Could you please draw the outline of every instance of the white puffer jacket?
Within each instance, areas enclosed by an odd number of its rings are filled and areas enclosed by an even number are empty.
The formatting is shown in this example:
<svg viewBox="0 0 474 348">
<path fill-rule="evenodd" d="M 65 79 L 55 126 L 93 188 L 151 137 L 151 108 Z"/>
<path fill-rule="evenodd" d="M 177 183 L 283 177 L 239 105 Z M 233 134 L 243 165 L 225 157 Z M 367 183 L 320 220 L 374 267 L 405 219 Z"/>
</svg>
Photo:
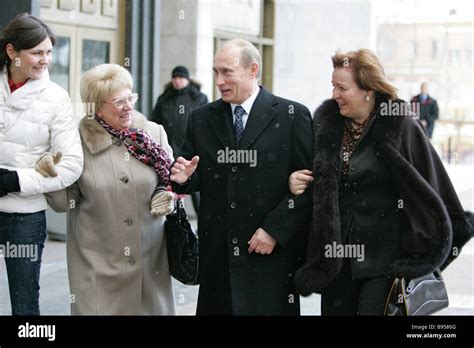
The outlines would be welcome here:
<svg viewBox="0 0 474 348">
<path fill-rule="evenodd" d="M 47 71 L 41 79 L 29 80 L 25 85 L 11 93 L 8 83 L 8 74 L 6 66 L 0 74 L 0 168 L 17 171 L 21 192 L 11 193 L 0 198 L 0 212 L 15 213 L 31 213 L 45 210 L 47 205 L 44 193 L 59 190 L 69 186 L 75 182 L 81 175 L 83 166 L 83 154 L 78 129 L 78 119 L 74 114 L 74 109 L 68 94 L 65 90 L 50 80 Z M 62 160 L 55 166 L 59 176 L 45 178 L 34 170 L 35 163 L 43 153 L 48 152 L 56 153 L 60 150 L 63 154 Z"/>
</svg>

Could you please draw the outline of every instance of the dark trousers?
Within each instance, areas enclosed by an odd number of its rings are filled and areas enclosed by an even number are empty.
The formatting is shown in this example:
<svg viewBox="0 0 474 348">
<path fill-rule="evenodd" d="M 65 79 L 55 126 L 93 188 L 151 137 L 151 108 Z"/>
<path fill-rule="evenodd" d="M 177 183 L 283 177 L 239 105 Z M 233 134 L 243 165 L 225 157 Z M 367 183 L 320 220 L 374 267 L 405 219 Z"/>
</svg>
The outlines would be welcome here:
<svg viewBox="0 0 474 348">
<path fill-rule="evenodd" d="M 202 284 L 199 290 L 198 302 L 197 303 L 196 316 L 230 316 L 234 314 L 233 311 L 232 303 L 230 286 L 226 285 L 218 290 L 216 288 L 208 289 L 202 287 Z M 205 294 L 201 293 L 205 291 Z"/>
<path fill-rule="evenodd" d="M 28 214 L 10 213 L 0 212 L 0 244 L 5 252 L 5 259 L 8 277 L 9 289 L 12 311 L 12 315 L 40 315 L 39 304 L 39 283 L 41 260 L 42 253 L 46 237 L 46 224 L 45 211 Z"/>
<path fill-rule="evenodd" d="M 431 123 L 427 125 L 426 130 L 428 136 L 431 140 L 433 134 L 434 128 L 434 123 Z"/>
<path fill-rule="evenodd" d="M 371 279 L 357 280 L 352 280 L 349 260 L 345 259 L 341 271 L 336 279 L 331 282 L 322 292 L 321 297 L 321 313 L 323 316 L 336 315 L 342 316 L 346 315 L 350 316 L 361 315 L 383 315 L 386 301 L 393 279 L 392 277 L 380 277 Z"/>
</svg>

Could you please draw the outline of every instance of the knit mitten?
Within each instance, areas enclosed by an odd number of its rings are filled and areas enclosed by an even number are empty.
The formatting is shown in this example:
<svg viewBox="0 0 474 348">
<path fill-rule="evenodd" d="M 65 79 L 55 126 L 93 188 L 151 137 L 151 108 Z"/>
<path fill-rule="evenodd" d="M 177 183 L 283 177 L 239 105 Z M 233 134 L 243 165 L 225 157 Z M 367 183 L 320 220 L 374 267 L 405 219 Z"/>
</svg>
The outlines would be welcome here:
<svg viewBox="0 0 474 348">
<path fill-rule="evenodd" d="M 12 171 L 2 168 L 0 168 L 0 197 L 2 197 L 8 194 L 8 193 L 19 192 L 21 189 L 19 183 L 19 179 L 18 175 L 16 171 Z"/>
<path fill-rule="evenodd" d="M 61 160 L 62 156 L 62 152 L 58 151 L 55 155 L 48 153 L 41 155 L 40 159 L 36 162 L 35 169 L 38 172 L 43 176 L 46 177 L 56 177 L 58 174 L 55 168 L 55 165 Z"/>
<path fill-rule="evenodd" d="M 173 212 L 174 208 L 174 193 L 169 191 L 158 191 L 152 196 L 151 203 L 151 214 L 157 216 L 164 216 L 169 214 Z"/>
</svg>

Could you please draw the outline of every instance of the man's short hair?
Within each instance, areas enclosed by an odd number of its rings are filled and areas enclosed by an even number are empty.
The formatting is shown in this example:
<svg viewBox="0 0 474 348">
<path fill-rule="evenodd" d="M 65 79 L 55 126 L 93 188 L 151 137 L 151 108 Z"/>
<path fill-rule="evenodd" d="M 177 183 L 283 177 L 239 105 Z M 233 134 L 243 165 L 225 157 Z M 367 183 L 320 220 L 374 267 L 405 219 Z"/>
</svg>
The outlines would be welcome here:
<svg viewBox="0 0 474 348">
<path fill-rule="evenodd" d="M 261 79 L 262 73 L 262 68 L 263 68 L 261 56 L 259 50 L 250 42 L 246 40 L 240 39 L 234 39 L 225 43 L 221 48 L 228 47 L 238 47 L 241 51 L 241 59 L 242 65 L 246 68 L 250 67 L 250 64 L 257 63 L 259 67 L 257 75 L 257 80 Z"/>
</svg>

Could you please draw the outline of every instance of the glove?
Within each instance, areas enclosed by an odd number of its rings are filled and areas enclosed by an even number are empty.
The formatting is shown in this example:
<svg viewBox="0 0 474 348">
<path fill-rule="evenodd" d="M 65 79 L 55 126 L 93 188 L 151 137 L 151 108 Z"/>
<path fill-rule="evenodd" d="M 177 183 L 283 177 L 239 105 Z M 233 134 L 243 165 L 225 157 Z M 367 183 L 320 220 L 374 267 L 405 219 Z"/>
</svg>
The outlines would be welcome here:
<svg viewBox="0 0 474 348">
<path fill-rule="evenodd" d="M 55 155 L 48 153 L 41 155 L 40 159 L 36 162 L 35 169 L 38 173 L 39 173 L 44 177 L 56 177 L 58 174 L 55 168 L 55 165 L 60 162 L 60 161 L 62 157 L 62 152 L 58 151 Z"/>
<path fill-rule="evenodd" d="M 174 208 L 174 193 L 169 191 L 160 191 L 155 193 L 152 197 L 151 202 L 151 214 L 157 216 L 164 216 L 169 214 L 173 212 Z"/>
<path fill-rule="evenodd" d="M 0 168 L 0 197 L 2 197 L 12 192 L 19 192 L 21 189 L 19 184 L 19 180 L 18 175 L 16 171 L 12 171 L 2 168 Z"/>
</svg>

